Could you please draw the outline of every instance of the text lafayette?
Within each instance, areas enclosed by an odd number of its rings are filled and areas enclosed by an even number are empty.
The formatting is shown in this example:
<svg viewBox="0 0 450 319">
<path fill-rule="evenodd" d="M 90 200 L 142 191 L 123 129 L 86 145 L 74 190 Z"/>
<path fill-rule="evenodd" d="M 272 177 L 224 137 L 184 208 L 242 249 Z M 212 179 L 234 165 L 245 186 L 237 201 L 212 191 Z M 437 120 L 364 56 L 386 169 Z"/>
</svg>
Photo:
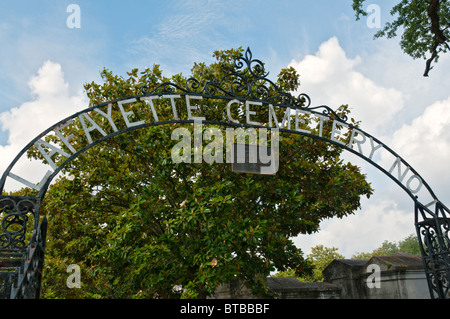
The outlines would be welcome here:
<svg viewBox="0 0 450 319">
<path fill-rule="evenodd" d="M 350 149 L 367 159 L 371 161 L 377 153 L 384 149 L 384 145 L 377 142 L 370 136 L 358 129 L 338 120 L 330 118 L 326 115 L 310 111 L 306 109 L 292 109 L 286 106 L 283 119 L 277 118 L 274 104 L 263 105 L 268 107 L 268 116 L 267 123 L 260 123 L 255 121 L 256 114 L 255 107 L 261 107 L 264 103 L 255 101 L 234 99 L 227 102 L 226 111 L 227 120 L 232 123 L 241 123 L 238 118 L 233 118 L 231 111 L 241 107 L 246 124 L 273 128 L 290 130 L 314 137 L 315 136 Z M 99 107 L 82 112 L 77 116 L 89 144 L 95 143 L 92 132 L 96 131 L 107 138 L 106 127 L 103 127 L 90 116 L 89 112 L 95 112 L 106 120 L 101 125 L 109 125 L 109 129 L 116 133 L 119 129 L 118 124 L 113 121 L 112 114 L 113 106 L 117 106 L 123 118 L 123 124 L 128 128 L 160 122 L 154 100 L 170 103 L 173 120 L 180 120 L 179 115 L 180 105 L 184 101 L 188 120 L 201 121 L 208 120 L 201 115 L 195 101 L 203 100 L 203 96 L 197 95 L 175 95 L 147 96 L 125 99 L 106 105 L 106 111 L 102 111 Z M 62 131 L 73 123 L 73 119 L 61 125 L 53 127 L 53 131 L 72 154 L 70 154 L 56 146 L 45 141 L 41 138 L 34 144 L 53 170 L 53 172 L 49 170 L 38 186 L 33 183 L 10 172 L 8 176 L 28 186 L 38 190 L 46 179 L 59 167 L 52 158 L 56 153 L 67 159 L 78 151 L 74 146 L 75 135 Z M 385 169 L 390 175 L 401 183 L 413 194 L 418 193 L 422 187 L 423 183 L 422 179 L 416 174 L 411 173 L 411 168 L 403 163 L 401 157 L 395 157 L 391 166 Z M 143 101 L 150 108 L 153 119 L 140 119 L 130 120 L 131 116 L 136 117 L 132 107 L 139 101 Z M 323 135 L 323 124 L 328 121 L 332 121 L 332 131 L 327 137 Z M 343 128 L 350 131 L 349 140 L 345 141 L 341 138 Z M 318 125 L 317 133 L 307 126 L 313 119 Z"/>
</svg>

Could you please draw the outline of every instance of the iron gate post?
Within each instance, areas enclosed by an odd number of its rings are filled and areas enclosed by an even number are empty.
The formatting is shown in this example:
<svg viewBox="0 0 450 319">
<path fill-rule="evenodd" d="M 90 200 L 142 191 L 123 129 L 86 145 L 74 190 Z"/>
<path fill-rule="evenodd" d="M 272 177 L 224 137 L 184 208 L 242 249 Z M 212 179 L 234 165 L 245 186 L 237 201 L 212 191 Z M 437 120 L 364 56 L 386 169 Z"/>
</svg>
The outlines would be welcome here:
<svg viewBox="0 0 450 319">
<path fill-rule="evenodd" d="M 431 299 L 446 299 L 450 297 L 449 291 L 450 273 L 449 228 L 450 224 L 448 209 L 441 204 L 438 200 L 435 205 L 435 212 L 433 212 L 423 205 L 418 202 L 415 203 L 415 225 L 423 262 L 425 272 L 430 293 Z"/>
<path fill-rule="evenodd" d="M 39 222 L 39 215 L 40 199 L 32 197 L 10 196 L 0 196 L 0 220 L 1 224 L 0 233 L 0 299 L 37 299 L 40 295 L 42 274 L 44 263 L 44 257 L 47 226 L 47 221 L 45 217 Z"/>
</svg>

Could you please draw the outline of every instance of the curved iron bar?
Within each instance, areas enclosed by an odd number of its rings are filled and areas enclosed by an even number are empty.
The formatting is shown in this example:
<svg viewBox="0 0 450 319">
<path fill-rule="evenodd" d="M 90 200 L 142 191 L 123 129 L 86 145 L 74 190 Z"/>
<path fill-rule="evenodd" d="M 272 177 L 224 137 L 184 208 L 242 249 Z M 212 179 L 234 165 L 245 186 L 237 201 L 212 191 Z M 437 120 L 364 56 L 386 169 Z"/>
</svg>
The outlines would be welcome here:
<svg viewBox="0 0 450 319">
<path fill-rule="evenodd" d="M 194 120 L 172 120 L 168 121 L 154 122 L 142 124 L 134 127 L 123 129 L 98 139 L 85 147 L 74 154 L 58 167 L 52 175 L 46 180 L 39 193 L 37 199 L 42 200 L 51 181 L 69 162 L 92 147 L 112 137 L 134 130 L 146 127 L 155 126 L 178 123 L 194 123 Z M 295 134 L 306 136 L 324 141 L 340 147 L 364 159 L 368 162 L 376 167 L 387 175 L 408 193 L 411 198 L 416 199 L 415 195 L 410 192 L 406 187 L 396 180 L 384 169 L 376 163 L 368 159 L 360 153 L 344 145 L 338 143 L 329 139 L 312 134 L 286 129 L 280 129 L 280 131 Z M 445 283 L 449 277 L 445 277 L 445 273 L 439 272 L 438 274 L 432 275 L 437 272 L 428 271 L 427 274 L 430 278 L 429 282 L 431 282 L 430 291 L 437 291 L 436 285 L 445 285 Z M 240 127 L 245 127 L 266 128 L 266 127 L 248 124 L 211 121 L 204 121 L 205 124 L 220 125 Z M 429 252 L 424 252 L 424 263 L 425 269 L 435 269 L 437 264 L 442 264 L 442 257 L 440 260 L 428 258 Z M 435 215 L 421 203 L 421 213 L 425 216 L 425 212 L 429 214 L 433 217 L 437 216 L 438 211 Z M 427 246 L 434 247 L 432 244 L 433 233 L 427 237 Z M 448 211 L 442 203 L 436 199 L 437 203 L 441 209 Z M 429 188 L 428 184 L 423 180 L 425 187 Z M 441 254 L 448 254 L 448 250 L 440 253 Z M 3 201 L 12 200 L 9 198 L 4 198 Z M 448 242 L 448 233 L 446 233 L 446 237 Z M 420 215 L 416 211 L 416 217 Z M 9 210 L 11 206 L 7 206 Z"/>
<path fill-rule="evenodd" d="M 22 155 L 40 139 L 53 130 L 82 114 L 119 101 L 132 98 L 138 98 L 151 95 L 180 94 L 190 94 L 203 96 L 207 98 L 224 99 L 231 99 L 235 98 L 239 100 L 251 99 L 261 102 L 272 103 L 287 108 L 306 110 L 313 114 L 321 114 L 341 122 L 345 123 L 348 118 L 338 116 L 334 110 L 324 105 L 311 107 L 311 100 L 309 96 L 302 93 L 296 98 L 290 94 L 281 92 L 275 84 L 268 79 L 261 61 L 253 59 L 251 52 L 248 48 L 245 55 L 234 60 L 234 65 L 237 70 L 232 70 L 218 82 L 207 82 L 202 85 L 196 78 L 190 78 L 186 80 L 184 87 L 168 82 L 160 84 L 151 91 L 145 85 L 141 89 L 142 95 L 120 99 L 103 103 L 86 109 L 64 119 L 46 130 L 30 142 L 16 157 L 8 167 L 0 180 L 0 191 L 3 191 L 6 179 L 12 168 Z M 39 222 L 39 207 L 52 179 L 72 160 L 88 149 L 114 136 L 133 130 L 145 127 L 176 123 L 193 123 L 193 120 L 169 120 L 171 121 L 151 122 L 117 131 L 94 141 L 72 155 L 65 161 L 47 178 L 41 186 L 37 197 L 31 200 L 12 196 L 0 196 L 0 206 L 5 216 L 10 216 L 2 221 L 3 234 L 0 235 L 0 240 L 5 249 L 26 249 L 25 255 L 37 268 L 30 268 L 30 262 L 24 262 L 22 275 L 18 275 L 19 287 L 11 288 L 12 296 L 36 296 L 35 293 L 26 292 L 25 286 L 29 286 L 31 290 L 37 291 L 40 282 L 41 260 L 45 246 L 45 225 Z M 418 202 L 417 197 L 383 168 L 369 158 L 347 146 L 323 137 L 303 132 L 284 129 L 280 131 L 302 135 L 334 144 L 355 154 L 373 165 L 387 175 L 406 191 L 416 204 L 415 214 L 417 231 L 421 245 L 423 259 L 431 294 L 441 298 L 448 297 L 449 267 L 449 219 L 450 211 L 437 198 L 427 183 L 422 179 L 424 185 L 432 196 L 436 205 L 436 211 L 432 212 L 428 207 Z M 34 218 L 34 233 L 30 243 L 24 248 L 22 232 L 26 229 L 27 216 L 31 213 Z M 384 147 L 388 152 L 401 159 L 402 163 L 410 167 L 407 162 L 379 140 L 358 128 L 362 133 Z M 210 124 L 245 127 L 260 127 L 256 125 L 211 121 L 204 121 L 205 124 Z M 25 272 L 29 278 L 36 278 L 29 282 L 24 279 Z M 415 175 L 420 176 L 412 167 L 411 169 Z M 8 230 L 13 226 L 17 227 L 12 231 Z M 352 124 L 346 124 L 349 128 L 353 128 Z M 434 225 L 432 229 L 426 225 Z"/>
<path fill-rule="evenodd" d="M 194 120 L 180 120 L 170 120 L 146 123 L 131 127 L 125 128 L 99 138 L 73 154 L 57 167 L 49 177 L 45 181 L 41 187 L 37 197 L 42 200 L 53 178 L 71 161 L 92 147 L 115 136 L 131 131 L 142 128 L 170 124 L 193 124 Z M 323 141 L 340 147 L 356 155 L 375 167 L 389 177 L 409 195 L 412 200 L 416 201 L 418 197 L 384 168 L 364 155 L 353 149 L 336 141 L 310 133 L 286 129 L 283 128 L 278 131 L 300 135 Z M 436 202 L 440 202 L 426 180 L 421 177 L 419 173 L 394 151 L 379 140 L 373 136 L 359 128 L 357 129 L 369 138 L 371 138 L 394 156 L 400 158 L 403 164 L 409 167 L 411 172 L 422 179 L 423 185 Z M 202 122 L 205 124 L 240 127 L 266 128 L 268 127 L 251 124 L 214 121 L 207 120 Z M 53 126 L 37 137 L 30 143 L 28 148 L 35 144 L 38 139 L 44 136 L 54 128 L 71 119 L 78 117 L 79 114 L 95 109 L 95 106 L 75 114 Z M 2 191 L 8 174 L 13 165 L 10 165 L 11 168 L 5 171 L 0 181 L 0 186 Z M 327 114 L 312 111 L 311 113 L 322 114 Z M 347 124 L 351 128 L 355 128 L 351 125 Z M 104 106 L 106 104 L 100 104 Z"/>
</svg>

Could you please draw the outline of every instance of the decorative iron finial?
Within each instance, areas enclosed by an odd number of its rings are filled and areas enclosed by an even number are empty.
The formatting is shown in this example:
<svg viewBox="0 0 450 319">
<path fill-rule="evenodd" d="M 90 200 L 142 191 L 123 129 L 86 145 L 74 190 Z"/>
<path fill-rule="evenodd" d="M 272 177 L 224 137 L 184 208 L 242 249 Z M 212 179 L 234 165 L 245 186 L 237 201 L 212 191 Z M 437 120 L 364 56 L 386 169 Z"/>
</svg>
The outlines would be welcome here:
<svg viewBox="0 0 450 319">
<path fill-rule="evenodd" d="M 302 93 L 295 97 L 289 92 L 284 92 L 273 82 L 268 78 L 269 72 L 265 71 L 264 63 L 258 59 L 254 59 L 249 47 L 244 54 L 234 59 L 232 68 L 229 68 L 229 72 L 222 77 L 219 82 L 211 81 L 204 81 L 204 83 L 193 77 L 186 79 L 184 87 L 178 85 L 170 82 L 162 83 L 152 90 L 145 86 L 141 88 L 142 93 L 146 95 L 182 93 L 191 94 L 196 94 L 211 98 L 216 98 L 231 97 L 241 99 L 247 99 L 256 100 L 263 103 L 268 103 L 288 107 L 295 109 L 300 108 L 310 110 L 322 110 L 323 114 L 330 115 L 343 122 L 347 121 L 347 116 L 338 116 L 334 110 L 325 105 L 311 107 L 311 99 L 307 94 Z"/>
</svg>

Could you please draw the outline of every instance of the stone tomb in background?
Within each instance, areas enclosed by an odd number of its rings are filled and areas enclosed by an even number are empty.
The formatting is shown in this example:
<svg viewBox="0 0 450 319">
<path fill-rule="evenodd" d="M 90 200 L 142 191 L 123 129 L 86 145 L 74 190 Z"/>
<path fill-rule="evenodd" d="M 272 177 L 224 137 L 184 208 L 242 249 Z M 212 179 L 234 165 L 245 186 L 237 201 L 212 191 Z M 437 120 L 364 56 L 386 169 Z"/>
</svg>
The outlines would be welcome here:
<svg viewBox="0 0 450 319">
<path fill-rule="evenodd" d="M 430 297 L 426 278 L 421 257 L 403 253 L 396 253 L 389 256 L 376 256 L 367 260 L 351 259 L 337 259 L 331 262 L 323 271 L 324 281 L 311 283 L 302 282 L 292 277 L 267 277 L 266 282 L 269 289 L 277 294 L 279 299 L 429 299 Z M 253 296 L 248 288 L 239 281 L 235 280 L 219 287 L 212 298 L 219 299 L 252 299 L 257 297 Z M 378 276 L 379 289 L 373 285 L 372 281 L 374 276 Z M 378 269 L 378 273 L 373 272 L 373 268 Z"/>
</svg>

